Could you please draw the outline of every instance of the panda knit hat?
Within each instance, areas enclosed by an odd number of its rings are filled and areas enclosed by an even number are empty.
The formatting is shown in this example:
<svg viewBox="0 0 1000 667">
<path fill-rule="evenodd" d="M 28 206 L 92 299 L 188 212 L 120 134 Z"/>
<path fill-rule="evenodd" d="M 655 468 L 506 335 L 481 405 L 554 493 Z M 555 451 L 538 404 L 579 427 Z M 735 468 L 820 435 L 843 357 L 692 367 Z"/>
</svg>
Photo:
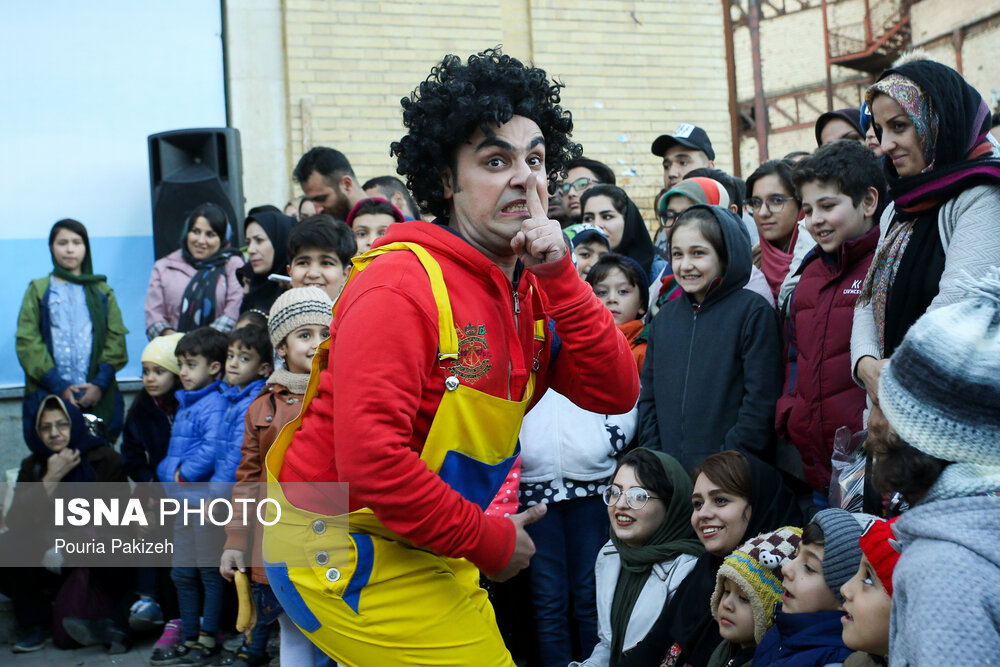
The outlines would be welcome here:
<svg viewBox="0 0 1000 667">
<path fill-rule="evenodd" d="M 759 643 L 773 622 L 775 608 L 783 593 L 783 576 L 780 568 L 786 561 L 791 560 L 800 542 L 802 532 L 800 528 L 789 526 L 761 534 L 749 540 L 725 558 L 718 571 L 716 585 L 710 601 L 713 618 L 717 619 L 723 591 L 723 579 L 731 580 L 750 599 L 753 613 L 755 642 Z"/>
<path fill-rule="evenodd" d="M 277 348 L 291 332 L 300 327 L 307 325 L 329 326 L 332 320 L 333 301 L 323 290 L 313 286 L 306 286 L 287 290 L 277 298 L 271 308 L 268 320 L 268 330 L 272 345 Z"/>
<path fill-rule="evenodd" d="M 970 278 L 960 285 L 964 291 L 958 302 L 926 313 L 912 325 L 881 374 L 879 385 L 879 403 L 889 423 L 905 442 L 924 453 L 948 461 L 991 467 L 1000 467 L 1000 268 L 994 267 L 973 283 Z"/>
</svg>

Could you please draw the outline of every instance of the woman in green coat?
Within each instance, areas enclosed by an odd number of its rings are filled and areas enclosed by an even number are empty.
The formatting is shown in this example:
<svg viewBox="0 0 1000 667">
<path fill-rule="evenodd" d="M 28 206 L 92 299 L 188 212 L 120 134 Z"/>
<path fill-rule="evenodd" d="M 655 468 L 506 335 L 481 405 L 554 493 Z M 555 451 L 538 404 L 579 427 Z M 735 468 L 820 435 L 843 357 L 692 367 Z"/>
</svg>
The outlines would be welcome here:
<svg viewBox="0 0 1000 667">
<path fill-rule="evenodd" d="M 28 428 L 42 399 L 50 393 L 102 419 L 107 427 L 109 443 L 114 443 L 122 429 L 124 410 L 123 401 L 115 380 L 115 373 L 127 363 L 125 336 L 127 332 L 113 291 L 103 275 L 93 273 L 89 239 L 86 228 L 77 220 L 65 219 L 54 223 L 48 241 L 54 269 L 49 275 L 32 281 L 29 285 L 20 309 L 16 337 L 16 348 L 19 361 L 25 373 L 24 425 Z"/>
</svg>

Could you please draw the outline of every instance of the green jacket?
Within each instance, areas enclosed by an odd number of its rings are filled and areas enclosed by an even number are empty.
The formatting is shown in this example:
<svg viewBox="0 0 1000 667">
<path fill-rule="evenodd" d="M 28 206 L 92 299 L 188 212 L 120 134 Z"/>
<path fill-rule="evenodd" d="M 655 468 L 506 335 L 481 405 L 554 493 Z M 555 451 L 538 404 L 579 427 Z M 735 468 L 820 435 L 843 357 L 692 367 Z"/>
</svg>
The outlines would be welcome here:
<svg viewBox="0 0 1000 667">
<path fill-rule="evenodd" d="M 47 393 L 61 395 L 70 384 L 58 375 L 52 353 L 51 321 L 48 308 L 49 288 L 51 275 L 31 281 L 25 294 L 19 314 L 16 335 L 16 350 L 19 361 L 25 373 L 25 395 L 29 396 L 40 389 Z M 96 373 L 88 374 L 88 380 L 102 389 L 104 396 L 93 412 L 104 420 L 115 431 L 120 431 L 120 427 L 114 428 L 116 405 L 120 400 L 115 379 L 115 372 L 123 368 L 128 361 L 125 338 L 127 332 L 113 290 L 104 282 L 98 284 L 107 316 L 107 332 L 103 349 L 99 351 Z"/>
</svg>

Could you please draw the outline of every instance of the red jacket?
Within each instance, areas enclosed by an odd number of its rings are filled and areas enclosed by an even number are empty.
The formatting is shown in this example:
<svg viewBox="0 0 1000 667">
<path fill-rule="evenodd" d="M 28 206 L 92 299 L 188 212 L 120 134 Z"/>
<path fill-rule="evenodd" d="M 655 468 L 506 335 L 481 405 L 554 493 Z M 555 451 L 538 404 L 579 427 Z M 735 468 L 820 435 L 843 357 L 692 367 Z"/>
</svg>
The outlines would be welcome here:
<svg viewBox="0 0 1000 667">
<path fill-rule="evenodd" d="M 866 234 L 843 244 L 835 257 L 822 253 L 817 246 L 804 260 L 801 278 L 793 294 L 786 323 L 788 338 L 784 392 L 776 407 L 776 428 L 780 436 L 797 447 L 802 457 L 806 479 L 811 488 L 825 492 L 830 482 L 834 433 L 841 426 L 847 426 L 854 432 L 862 429 L 862 416 L 866 403 L 866 393 L 854 381 L 851 374 L 850 343 L 854 309 L 878 242 L 879 230 L 877 225 Z"/>
<path fill-rule="evenodd" d="M 448 557 L 465 557 L 488 574 L 502 570 L 514 552 L 515 530 L 510 520 L 489 516 L 441 480 L 418 457 L 444 390 L 445 374 L 438 361 L 437 311 L 424 269 L 412 253 L 400 251 L 380 257 L 348 285 L 341 296 L 331 330 L 330 365 L 322 374 L 317 397 L 311 402 L 287 452 L 279 481 L 350 482 L 350 510 L 368 506 L 385 526 L 420 547 Z M 638 396 L 638 375 L 628 342 L 617 332 L 611 314 L 576 273 L 569 257 L 523 272 L 516 289 L 501 269 L 447 227 L 419 220 L 392 225 L 380 243 L 411 241 L 423 245 L 440 264 L 449 293 L 460 344 L 460 359 L 449 371 L 473 388 L 499 397 L 521 399 L 535 357 L 539 368 L 533 403 L 551 386 L 590 411 L 615 414 L 630 411 Z M 561 344 L 554 360 L 548 338 L 544 344 L 534 340 L 534 320 L 538 312 L 553 320 Z M 325 507 L 290 497 L 307 509 L 323 513 Z"/>
</svg>

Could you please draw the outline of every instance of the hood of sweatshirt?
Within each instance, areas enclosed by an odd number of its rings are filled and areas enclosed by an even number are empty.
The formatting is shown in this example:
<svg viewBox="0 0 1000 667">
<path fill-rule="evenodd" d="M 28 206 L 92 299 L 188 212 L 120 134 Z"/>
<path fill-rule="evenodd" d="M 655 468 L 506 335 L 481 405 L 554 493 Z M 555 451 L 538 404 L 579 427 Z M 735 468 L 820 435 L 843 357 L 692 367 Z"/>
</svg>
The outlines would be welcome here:
<svg viewBox="0 0 1000 667">
<path fill-rule="evenodd" d="M 701 306 L 706 308 L 744 287 L 750 279 L 752 267 L 752 255 L 747 234 L 741 218 L 731 211 L 722 207 L 698 204 L 686 210 L 702 209 L 711 213 L 719 223 L 728 260 L 725 272 L 710 289 Z"/>
<path fill-rule="evenodd" d="M 924 539 L 957 544 L 974 553 L 984 560 L 1000 569 L 1000 498 L 995 495 L 980 495 L 942 500 L 918 504 L 900 517 L 893 527 L 904 553 L 908 545 L 919 539 Z"/>
</svg>

